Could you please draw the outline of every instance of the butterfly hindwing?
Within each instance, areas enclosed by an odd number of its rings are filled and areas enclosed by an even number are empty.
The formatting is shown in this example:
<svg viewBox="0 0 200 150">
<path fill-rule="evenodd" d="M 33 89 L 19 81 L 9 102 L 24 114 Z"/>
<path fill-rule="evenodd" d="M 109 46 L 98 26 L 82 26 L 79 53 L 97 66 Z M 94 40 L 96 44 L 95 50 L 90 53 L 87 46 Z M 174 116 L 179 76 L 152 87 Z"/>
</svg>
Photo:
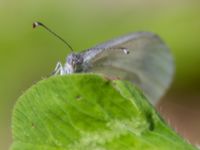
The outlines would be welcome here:
<svg viewBox="0 0 200 150">
<path fill-rule="evenodd" d="M 86 67 L 85 71 L 99 73 L 106 75 L 112 78 L 118 78 L 131 81 L 144 91 L 144 93 L 150 100 L 154 105 L 165 92 L 171 82 L 174 70 L 174 66 L 172 57 L 170 52 L 168 48 L 162 41 L 159 37 L 152 33 L 146 32 L 137 32 L 127 35 L 123 36 L 99 45 L 84 52 L 82 52 L 84 59 L 84 64 Z"/>
</svg>

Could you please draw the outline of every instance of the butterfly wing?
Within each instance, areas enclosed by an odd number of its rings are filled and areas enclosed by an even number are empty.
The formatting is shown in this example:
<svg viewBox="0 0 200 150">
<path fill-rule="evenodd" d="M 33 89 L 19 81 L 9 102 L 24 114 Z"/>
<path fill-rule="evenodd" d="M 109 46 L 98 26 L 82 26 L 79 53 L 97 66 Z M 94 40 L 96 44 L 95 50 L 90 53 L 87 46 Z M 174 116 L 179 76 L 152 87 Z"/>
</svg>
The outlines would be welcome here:
<svg viewBox="0 0 200 150">
<path fill-rule="evenodd" d="M 155 104 L 166 91 L 169 86 L 171 82 L 174 70 L 174 66 L 172 57 L 170 52 L 168 48 L 162 41 L 159 37 L 152 33 L 146 32 L 138 32 L 123 36 L 99 45 L 86 51 L 82 53 L 84 60 L 85 71 L 99 73 L 103 74 L 112 78 L 118 78 L 131 81 L 144 91 L 145 96 L 147 96 L 151 102 L 151 103 Z"/>
</svg>

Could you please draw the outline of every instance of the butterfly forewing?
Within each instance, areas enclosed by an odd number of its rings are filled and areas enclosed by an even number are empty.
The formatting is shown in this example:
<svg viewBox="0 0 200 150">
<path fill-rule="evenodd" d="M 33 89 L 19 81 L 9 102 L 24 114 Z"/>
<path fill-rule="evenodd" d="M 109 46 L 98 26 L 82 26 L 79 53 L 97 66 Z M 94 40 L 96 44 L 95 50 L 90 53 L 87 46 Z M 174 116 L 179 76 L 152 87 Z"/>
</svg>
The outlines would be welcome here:
<svg viewBox="0 0 200 150">
<path fill-rule="evenodd" d="M 131 81 L 144 91 L 144 94 L 150 99 L 151 103 L 155 104 L 165 92 L 171 82 L 173 74 L 174 66 L 172 57 L 168 48 L 162 41 L 159 37 L 152 33 L 146 32 L 137 32 L 117 38 L 115 39 L 99 45 L 84 52 L 82 52 L 84 59 L 84 64 L 86 67 L 85 71 L 99 73 L 103 74 L 112 78 L 118 78 Z"/>
</svg>

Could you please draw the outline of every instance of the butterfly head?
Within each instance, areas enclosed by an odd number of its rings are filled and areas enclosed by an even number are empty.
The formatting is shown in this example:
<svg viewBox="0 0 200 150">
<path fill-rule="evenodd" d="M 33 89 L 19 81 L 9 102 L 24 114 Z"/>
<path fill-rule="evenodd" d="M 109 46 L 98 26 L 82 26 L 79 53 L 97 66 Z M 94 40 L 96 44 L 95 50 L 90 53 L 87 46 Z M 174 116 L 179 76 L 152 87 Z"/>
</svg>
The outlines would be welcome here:
<svg viewBox="0 0 200 150">
<path fill-rule="evenodd" d="M 82 69 L 83 60 L 83 56 L 79 54 L 73 53 L 69 54 L 71 55 L 68 55 L 66 62 L 67 60 L 66 65 L 67 71 L 68 73 L 72 73 L 81 72 L 83 68 Z"/>
</svg>

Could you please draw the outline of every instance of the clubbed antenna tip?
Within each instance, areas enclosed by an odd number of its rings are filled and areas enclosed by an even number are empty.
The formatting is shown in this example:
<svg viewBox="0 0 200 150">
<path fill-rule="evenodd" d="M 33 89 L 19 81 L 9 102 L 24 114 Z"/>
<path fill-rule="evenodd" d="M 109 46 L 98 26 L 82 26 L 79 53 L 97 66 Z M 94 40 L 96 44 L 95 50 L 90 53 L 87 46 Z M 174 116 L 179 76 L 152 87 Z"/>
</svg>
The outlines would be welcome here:
<svg viewBox="0 0 200 150">
<path fill-rule="evenodd" d="M 42 26 L 43 24 L 39 22 L 34 22 L 33 24 L 33 28 L 35 28 L 39 26 Z"/>
<path fill-rule="evenodd" d="M 62 38 L 54 32 L 51 30 L 46 26 L 42 23 L 40 22 L 34 22 L 33 24 L 33 28 L 37 28 L 35 27 L 41 26 L 51 33 L 52 34 L 62 41 L 69 47 L 72 52 L 73 52 L 73 48 Z"/>
</svg>

